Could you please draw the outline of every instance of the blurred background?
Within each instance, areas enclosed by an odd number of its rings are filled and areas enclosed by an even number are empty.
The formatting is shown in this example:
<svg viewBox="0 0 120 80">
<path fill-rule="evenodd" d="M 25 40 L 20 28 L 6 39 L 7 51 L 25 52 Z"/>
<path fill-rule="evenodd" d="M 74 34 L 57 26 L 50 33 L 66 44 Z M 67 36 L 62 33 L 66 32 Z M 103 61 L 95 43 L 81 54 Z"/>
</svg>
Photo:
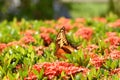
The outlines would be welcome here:
<svg viewBox="0 0 120 80">
<path fill-rule="evenodd" d="M 28 20 L 31 19 L 31 20 L 38 19 L 44 19 L 42 20 L 49 19 L 58 19 L 60 17 L 73 18 L 73 19 L 79 17 L 94 17 L 98 16 L 103 17 L 109 14 L 110 13 L 116 14 L 116 15 L 120 16 L 120 0 L 0 0 L 0 21 L 7 19 L 8 20 L 13 20 L 14 16 L 15 17 L 19 20 L 22 18 L 24 18 Z"/>
</svg>

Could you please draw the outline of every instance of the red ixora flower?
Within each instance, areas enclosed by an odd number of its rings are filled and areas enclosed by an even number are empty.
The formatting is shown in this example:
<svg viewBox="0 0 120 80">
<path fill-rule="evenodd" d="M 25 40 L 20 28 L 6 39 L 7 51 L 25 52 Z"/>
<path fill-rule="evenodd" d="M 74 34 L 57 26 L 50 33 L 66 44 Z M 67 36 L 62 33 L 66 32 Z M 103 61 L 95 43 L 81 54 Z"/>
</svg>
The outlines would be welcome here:
<svg viewBox="0 0 120 80">
<path fill-rule="evenodd" d="M 117 45 L 115 46 L 120 45 L 120 37 L 114 36 L 110 36 L 112 37 L 107 37 L 109 38 L 105 39 L 105 42 L 110 42 L 111 45 Z"/>
<path fill-rule="evenodd" d="M 103 22 L 101 23 L 106 23 L 107 21 L 105 18 L 101 17 L 97 17 L 93 18 L 94 21 Z"/>
<path fill-rule="evenodd" d="M 7 44 L 3 43 L 0 43 L 0 52 L 7 47 Z"/>
<path fill-rule="evenodd" d="M 86 22 L 85 18 L 76 18 L 75 21 L 75 23 L 85 23 Z"/>
<path fill-rule="evenodd" d="M 55 29 L 51 28 L 44 27 L 40 27 L 40 32 L 43 33 L 51 33 L 56 34 L 56 33 Z"/>
<path fill-rule="evenodd" d="M 24 80 L 37 80 L 37 76 L 32 72 L 29 72 L 29 76 L 24 78 Z"/>
<path fill-rule="evenodd" d="M 44 41 L 45 45 L 49 45 L 51 43 L 51 39 L 49 35 L 49 33 L 41 33 L 40 35 L 41 37 Z"/>
<path fill-rule="evenodd" d="M 36 32 L 33 30 L 26 30 L 24 33 L 25 36 L 31 36 Z"/>
<path fill-rule="evenodd" d="M 88 45 L 86 49 L 91 52 L 92 51 L 98 48 L 98 46 L 94 44 L 90 45 Z"/>
<path fill-rule="evenodd" d="M 108 24 L 109 26 L 114 28 L 119 27 L 120 27 L 120 19 L 119 19 L 114 22 Z"/>
<path fill-rule="evenodd" d="M 34 37 L 30 36 L 25 36 L 21 39 L 25 44 L 34 43 L 35 41 Z"/>
<path fill-rule="evenodd" d="M 117 33 L 115 32 L 108 32 L 105 34 L 109 37 L 117 36 Z"/>
<path fill-rule="evenodd" d="M 120 51 L 116 50 L 114 50 L 110 52 L 110 57 L 113 59 L 120 59 Z"/>
<path fill-rule="evenodd" d="M 77 67 L 72 64 L 66 62 L 62 62 L 56 61 L 57 62 L 49 63 L 51 62 L 47 62 L 40 64 L 35 64 L 33 67 L 33 69 L 37 70 L 39 73 L 43 66 L 44 70 L 44 76 L 47 76 L 49 78 L 47 79 L 52 79 L 56 76 L 60 75 L 63 70 L 66 74 L 66 75 L 70 76 L 69 75 L 73 74 L 74 75 L 76 73 L 81 72 L 85 75 L 88 71 L 88 69 L 80 67 Z M 28 76 L 30 76 L 29 74 Z"/>
<path fill-rule="evenodd" d="M 92 53 L 91 55 L 90 53 L 91 58 L 90 63 L 96 67 L 97 69 L 101 67 L 104 62 L 105 59 L 101 57 L 100 57 L 97 55 Z"/>
<path fill-rule="evenodd" d="M 114 74 L 120 74 L 120 68 L 117 68 L 111 71 L 112 76 Z"/>
<path fill-rule="evenodd" d="M 93 32 L 92 28 L 82 27 L 84 28 L 80 28 L 75 34 L 76 36 L 80 36 L 85 39 L 89 40 L 92 36 Z"/>
<path fill-rule="evenodd" d="M 66 30 L 67 31 L 71 30 L 73 28 L 71 24 L 71 20 L 66 18 L 65 18 L 61 17 L 63 18 L 58 19 L 58 21 L 55 27 L 56 28 L 60 29 L 61 28 L 64 26 Z"/>
</svg>

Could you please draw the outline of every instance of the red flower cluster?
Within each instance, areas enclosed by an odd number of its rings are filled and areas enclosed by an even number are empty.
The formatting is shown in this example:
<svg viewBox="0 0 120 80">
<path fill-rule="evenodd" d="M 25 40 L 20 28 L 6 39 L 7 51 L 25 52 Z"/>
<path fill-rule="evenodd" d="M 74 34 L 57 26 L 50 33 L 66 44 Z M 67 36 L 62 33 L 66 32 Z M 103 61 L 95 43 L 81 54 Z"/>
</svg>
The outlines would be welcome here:
<svg viewBox="0 0 120 80">
<path fill-rule="evenodd" d="M 99 56 L 95 54 L 91 54 L 91 58 L 90 63 L 96 67 L 97 69 L 101 67 L 104 62 L 105 59 L 101 57 L 99 57 Z"/>
<path fill-rule="evenodd" d="M 52 28 L 41 27 L 40 30 L 41 33 L 51 33 L 56 34 L 56 30 Z"/>
<path fill-rule="evenodd" d="M 76 18 L 75 21 L 75 23 L 85 23 L 86 22 L 85 18 Z"/>
<path fill-rule="evenodd" d="M 7 44 L 3 43 L 0 43 L 0 52 L 7 47 Z"/>
<path fill-rule="evenodd" d="M 110 52 L 110 55 L 111 59 L 120 59 L 120 51 L 116 50 L 114 50 Z"/>
<path fill-rule="evenodd" d="M 83 38 L 88 40 L 92 37 L 93 31 L 91 28 L 83 27 L 84 28 L 80 28 L 75 34 L 77 36 L 81 36 Z"/>
<path fill-rule="evenodd" d="M 29 77 L 25 77 L 24 80 L 37 80 L 37 77 L 33 72 L 29 72 Z"/>
<path fill-rule="evenodd" d="M 38 56 L 41 56 L 43 53 L 44 47 L 42 46 L 38 46 L 40 47 L 35 47 L 35 50 Z"/>
<path fill-rule="evenodd" d="M 118 68 L 113 70 L 112 69 L 111 74 L 120 74 L 120 68 Z"/>
<path fill-rule="evenodd" d="M 108 32 L 106 33 L 108 37 L 118 36 L 117 35 L 117 33 L 115 32 Z"/>
<path fill-rule="evenodd" d="M 93 44 L 92 45 L 88 45 L 86 49 L 91 52 L 96 49 L 98 48 L 98 46 Z"/>
<path fill-rule="evenodd" d="M 44 40 L 45 44 L 45 45 L 49 45 L 51 43 L 51 39 L 49 35 L 49 33 L 41 33 L 40 35 L 43 40 Z"/>
<path fill-rule="evenodd" d="M 58 21 L 55 27 L 55 28 L 59 28 L 58 29 L 63 27 L 63 24 L 66 30 L 67 31 L 71 30 L 73 28 L 71 24 L 71 20 L 66 18 L 62 18 L 58 19 Z"/>
<path fill-rule="evenodd" d="M 75 73 L 79 72 L 83 72 L 83 74 L 86 74 L 88 71 L 88 69 L 80 67 L 76 67 L 72 64 L 65 62 L 57 62 L 59 61 L 51 63 L 47 62 L 40 64 L 35 64 L 33 67 L 33 69 L 37 70 L 39 73 L 43 66 L 44 72 L 44 76 L 46 76 L 50 79 L 52 79 L 56 76 L 60 75 L 63 70 L 66 74 L 68 76 L 72 74 L 74 75 Z M 32 78 L 28 80 L 35 79 L 30 76 L 32 75 L 29 75 L 28 78 Z"/>
<path fill-rule="evenodd" d="M 33 38 L 30 34 L 30 36 L 26 36 L 21 39 L 25 44 L 34 43 L 35 41 L 34 36 Z"/>
<path fill-rule="evenodd" d="M 111 45 L 116 45 L 116 46 L 120 45 L 120 37 L 114 36 L 110 36 L 112 37 L 107 37 L 109 38 L 105 39 L 105 42 L 110 42 Z"/>
<path fill-rule="evenodd" d="M 119 27 L 120 27 L 120 19 L 119 19 L 116 21 L 108 24 L 109 26 L 114 28 Z"/>
<path fill-rule="evenodd" d="M 31 36 L 36 32 L 33 30 L 26 30 L 24 33 L 25 36 Z"/>
<path fill-rule="evenodd" d="M 93 18 L 94 21 L 103 22 L 101 23 L 106 23 L 107 21 L 105 18 L 101 17 L 97 17 Z"/>
</svg>

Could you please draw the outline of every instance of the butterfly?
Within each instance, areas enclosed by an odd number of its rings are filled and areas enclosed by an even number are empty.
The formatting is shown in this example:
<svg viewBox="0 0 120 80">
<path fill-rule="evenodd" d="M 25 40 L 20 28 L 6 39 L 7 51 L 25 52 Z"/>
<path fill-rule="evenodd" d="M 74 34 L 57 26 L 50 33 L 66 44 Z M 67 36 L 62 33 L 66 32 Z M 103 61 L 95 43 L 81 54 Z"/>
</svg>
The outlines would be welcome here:
<svg viewBox="0 0 120 80">
<path fill-rule="evenodd" d="M 57 35 L 56 40 L 56 52 L 55 53 L 58 58 L 63 57 L 61 58 L 65 58 L 64 54 L 73 52 L 73 51 L 76 49 L 72 47 L 68 41 L 66 37 L 65 30 L 65 29 L 66 28 L 62 27 Z"/>
</svg>

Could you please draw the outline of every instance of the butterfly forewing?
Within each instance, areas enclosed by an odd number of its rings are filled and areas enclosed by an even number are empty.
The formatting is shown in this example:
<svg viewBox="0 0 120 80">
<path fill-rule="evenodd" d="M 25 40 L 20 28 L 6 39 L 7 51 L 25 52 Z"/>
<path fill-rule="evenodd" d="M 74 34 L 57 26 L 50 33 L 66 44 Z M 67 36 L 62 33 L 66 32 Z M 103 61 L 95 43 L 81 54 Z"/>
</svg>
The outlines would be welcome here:
<svg viewBox="0 0 120 80">
<path fill-rule="evenodd" d="M 62 28 L 61 28 L 59 33 L 58 33 L 56 41 L 60 48 L 64 45 L 68 45 L 68 42 L 65 35 L 65 31 L 64 27 Z"/>
</svg>

